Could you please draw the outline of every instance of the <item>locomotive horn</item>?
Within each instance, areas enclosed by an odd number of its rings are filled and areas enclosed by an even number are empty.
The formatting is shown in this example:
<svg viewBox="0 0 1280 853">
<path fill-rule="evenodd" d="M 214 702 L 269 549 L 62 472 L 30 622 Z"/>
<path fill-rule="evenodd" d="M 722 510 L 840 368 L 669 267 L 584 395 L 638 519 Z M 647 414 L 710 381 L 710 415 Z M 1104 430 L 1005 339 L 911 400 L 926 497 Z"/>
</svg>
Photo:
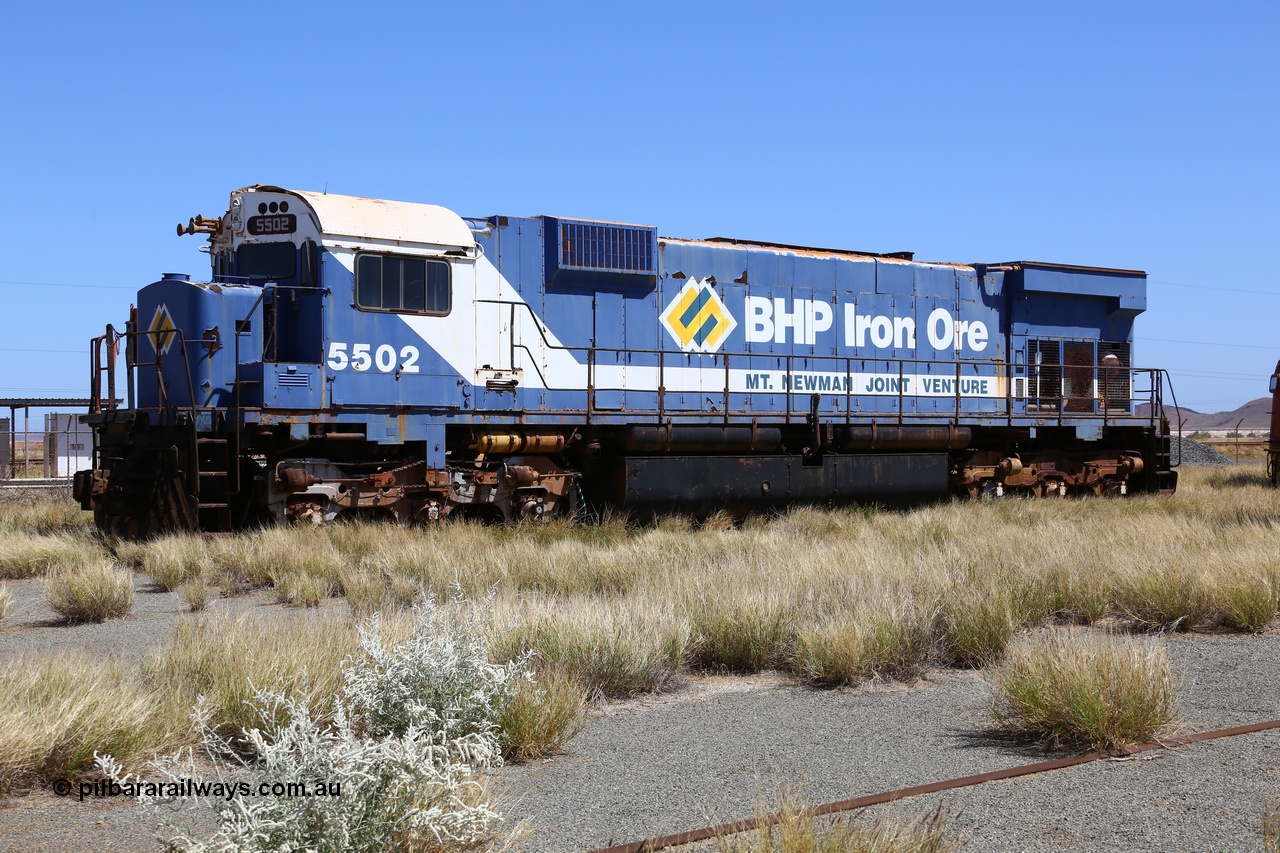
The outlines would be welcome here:
<svg viewBox="0 0 1280 853">
<path fill-rule="evenodd" d="M 206 218 L 201 215 L 197 215 L 188 221 L 186 226 L 179 224 L 177 228 L 178 236 L 200 233 L 219 234 L 223 228 L 221 218 Z"/>
</svg>

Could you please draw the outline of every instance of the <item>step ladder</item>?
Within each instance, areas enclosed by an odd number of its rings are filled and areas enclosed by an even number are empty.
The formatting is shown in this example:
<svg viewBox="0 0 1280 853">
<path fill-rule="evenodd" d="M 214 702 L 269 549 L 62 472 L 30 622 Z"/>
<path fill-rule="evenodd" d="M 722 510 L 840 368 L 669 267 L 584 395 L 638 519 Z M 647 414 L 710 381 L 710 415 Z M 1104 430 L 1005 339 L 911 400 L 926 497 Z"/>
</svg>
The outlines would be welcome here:
<svg viewBox="0 0 1280 853">
<path fill-rule="evenodd" d="M 200 531 L 205 535 L 228 535 L 233 531 L 230 505 L 229 458 L 228 440 L 224 438 L 198 437 L 196 441 L 196 453 L 193 462 L 195 467 L 197 490 L 197 519 Z"/>
</svg>

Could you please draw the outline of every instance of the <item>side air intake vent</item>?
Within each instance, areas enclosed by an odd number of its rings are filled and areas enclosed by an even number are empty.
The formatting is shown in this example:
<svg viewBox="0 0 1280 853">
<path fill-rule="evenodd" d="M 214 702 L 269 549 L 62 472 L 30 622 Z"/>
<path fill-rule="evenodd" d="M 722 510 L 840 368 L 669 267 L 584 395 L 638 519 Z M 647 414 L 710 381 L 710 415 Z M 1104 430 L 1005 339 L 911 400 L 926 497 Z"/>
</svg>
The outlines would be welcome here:
<svg viewBox="0 0 1280 853">
<path fill-rule="evenodd" d="M 1028 404 L 1043 410 L 1055 410 L 1060 406 L 1062 391 L 1062 376 L 1060 340 L 1029 340 L 1027 346 L 1027 358 L 1029 379 Z"/>
<path fill-rule="evenodd" d="M 548 284 L 587 287 L 653 287 L 657 278 L 657 230 L 651 227 L 559 219 L 547 217 L 545 221 L 546 261 L 546 279 Z"/>
<path fill-rule="evenodd" d="M 1098 353 L 1100 372 L 1099 383 L 1108 411 L 1130 411 L 1132 393 L 1131 386 L 1131 368 L 1130 345 L 1126 342 L 1103 342 L 1098 343 Z"/>
</svg>

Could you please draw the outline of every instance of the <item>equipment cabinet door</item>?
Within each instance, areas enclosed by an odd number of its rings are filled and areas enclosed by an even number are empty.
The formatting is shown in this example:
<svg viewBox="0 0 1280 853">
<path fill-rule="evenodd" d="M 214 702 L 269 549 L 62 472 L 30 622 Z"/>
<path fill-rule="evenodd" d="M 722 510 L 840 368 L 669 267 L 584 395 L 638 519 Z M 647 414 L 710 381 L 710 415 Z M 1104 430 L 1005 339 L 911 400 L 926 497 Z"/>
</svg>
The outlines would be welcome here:
<svg viewBox="0 0 1280 853">
<path fill-rule="evenodd" d="M 470 408 L 486 411 L 505 411 L 517 408 L 517 393 L 523 384 L 523 371 L 513 370 L 512 337 L 513 325 L 519 322 L 519 308 L 511 298 L 497 269 L 483 258 L 478 265 L 472 265 L 473 307 L 469 320 L 473 328 L 473 373 L 465 378 L 472 386 L 463 404 Z M 465 322 L 461 315 L 458 322 Z"/>
</svg>

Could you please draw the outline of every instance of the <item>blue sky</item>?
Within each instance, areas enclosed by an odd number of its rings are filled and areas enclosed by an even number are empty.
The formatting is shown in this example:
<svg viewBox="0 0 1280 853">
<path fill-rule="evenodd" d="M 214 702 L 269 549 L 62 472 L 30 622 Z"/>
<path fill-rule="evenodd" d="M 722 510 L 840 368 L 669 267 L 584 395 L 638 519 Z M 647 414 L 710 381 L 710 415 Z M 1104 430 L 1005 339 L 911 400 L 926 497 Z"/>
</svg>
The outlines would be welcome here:
<svg viewBox="0 0 1280 853">
<path fill-rule="evenodd" d="M 230 189 L 257 183 L 442 204 L 466 215 L 545 213 L 650 223 L 672 237 L 728 236 L 879 251 L 912 250 L 918 259 L 987 262 L 1024 259 L 1143 269 L 1149 272 L 1149 311 L 1138 321 L 1135 362 L 1172 371 L 1179 403 L 1204 411 L 1225 410 L 1262 395 L 1280 352 L 1274 329 L 1280 308 L 1279 246 L 1280 5 L 1262 3 L 862 4 L 694 3 L 594 4 L 168 3 L 158 4 L 17 4 L 7 11 L 0 57 L 0 171 L 4 186 L 0 221 L 0 396 L 87 394 L 87 340 L 109 321 L 123 322 L 134 290 L 168 270 L 207 275 L 197 239 L 174 237 L 176 222 L 224 211 Z"/>
</svg>

